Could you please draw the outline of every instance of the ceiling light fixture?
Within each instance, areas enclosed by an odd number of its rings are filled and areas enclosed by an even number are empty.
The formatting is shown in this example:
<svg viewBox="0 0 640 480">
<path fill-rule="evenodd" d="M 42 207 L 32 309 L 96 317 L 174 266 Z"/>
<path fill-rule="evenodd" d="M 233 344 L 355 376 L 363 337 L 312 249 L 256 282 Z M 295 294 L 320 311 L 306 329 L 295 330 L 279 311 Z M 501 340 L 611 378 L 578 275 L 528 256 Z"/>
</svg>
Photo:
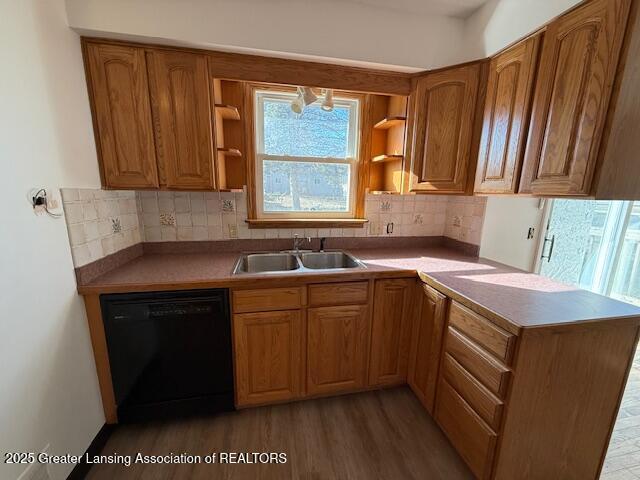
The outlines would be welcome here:
<svg viewBox="0 0 640 480">
<path fill-rule="evenodd" d="M 302 87 L 302 96 L 304 103 L 305 106 L 309 105 L 315 102 L 318 98 L 318 96 L 314 93 L 312 88 L 310 87 Z"/>
<path fill-rule="evenodd" d="M 292 101 L 291 105 L 291 109 L 293 112 L 297 114 L 301 114 L 303 110 L 304 106 L 303 96 L 303 92 L 301 87 L 297 87 L 297 97 Z"/>
<path fill-rule="evenodd" d="M 324 93 L 324 97 L 323 101 L 321 105 L 322 110 L 329 112 L 333 110 L 334 106 L 333 97 L 333 89 L 325 89 Z"/>
</svg>

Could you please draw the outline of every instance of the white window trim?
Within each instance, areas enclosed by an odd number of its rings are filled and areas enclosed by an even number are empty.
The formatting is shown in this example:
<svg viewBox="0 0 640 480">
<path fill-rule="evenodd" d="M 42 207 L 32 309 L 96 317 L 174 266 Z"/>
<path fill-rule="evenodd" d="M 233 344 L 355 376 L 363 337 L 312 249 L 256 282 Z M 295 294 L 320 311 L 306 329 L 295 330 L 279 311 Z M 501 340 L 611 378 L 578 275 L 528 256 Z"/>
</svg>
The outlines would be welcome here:
<svg viewBox="0 0 640 480">
<path fill-rule="evenodd" d="M 339 97 L 334 97 L 334 105 L 350 107 L 348 142 L 347 149 L 347 158 L 285 156 L 265 154 L 263 150 L 264 144 L 264 128 L 263 99 L 269 99 L 282 101 L 285 99 L 289 101 L 294 99 L 296 95 L 291 93 L 257 90 L 254 95 L 255 107 L 255 133 L 256 148 L 255 161 L 256 211 L 258 219 L 304 219 L 331 218 L 340 219 L 347 218 L 355 218 L 358 170 L 359 126 L 360 103 L 358 99 Z M 321 163 L 336 163 L 350 165 L 349 191 L 348 195 L 349 209 L 344 212 L 312 212 L 308 211 L 264 212 L 263 164 L 264 160 L 272 160 L 298 162 Z"/>
</svg>

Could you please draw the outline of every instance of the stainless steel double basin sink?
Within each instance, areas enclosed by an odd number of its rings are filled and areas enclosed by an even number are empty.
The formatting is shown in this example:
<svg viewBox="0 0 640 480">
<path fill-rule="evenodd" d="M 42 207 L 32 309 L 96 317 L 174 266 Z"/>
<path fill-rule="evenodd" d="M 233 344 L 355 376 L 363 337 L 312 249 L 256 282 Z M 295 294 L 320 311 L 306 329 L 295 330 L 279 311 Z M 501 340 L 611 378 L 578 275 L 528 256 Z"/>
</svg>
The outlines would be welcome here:
<svg viewBox="0 0 640 480">
<path fill-rule="evenodd" d="M 273 274 L 289 272 L 330 271 L 343 269 L 366 268 L 362 262 L 347 252 L 341 251 L 314 252 L 308 251 L 287 251 L 275 253 L 252 253 L 242 254 L 237 261 L 232 271 L 233 275 L 248 274 Z"/>
</svg>

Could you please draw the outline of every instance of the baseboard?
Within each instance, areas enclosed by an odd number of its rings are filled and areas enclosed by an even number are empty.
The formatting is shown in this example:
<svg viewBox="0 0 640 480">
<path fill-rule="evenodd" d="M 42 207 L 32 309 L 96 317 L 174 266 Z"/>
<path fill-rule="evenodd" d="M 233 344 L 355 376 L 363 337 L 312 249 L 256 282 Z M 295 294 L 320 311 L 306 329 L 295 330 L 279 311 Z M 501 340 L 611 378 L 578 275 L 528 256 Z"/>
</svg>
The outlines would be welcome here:
<svg viewBox="0 0 640 480">
<path fill-rule="evenodd" d="M 96 455 L 99 455 L 106 444 L 109 438 L 115 429 L 117 425 L 104 424 L 82 456 L 82 461 L 75 466 L 68 476 L 66 480 L 84 480 L 93 465 L 86 463 L 87 456 L 92 457 Z"/>
</svg>

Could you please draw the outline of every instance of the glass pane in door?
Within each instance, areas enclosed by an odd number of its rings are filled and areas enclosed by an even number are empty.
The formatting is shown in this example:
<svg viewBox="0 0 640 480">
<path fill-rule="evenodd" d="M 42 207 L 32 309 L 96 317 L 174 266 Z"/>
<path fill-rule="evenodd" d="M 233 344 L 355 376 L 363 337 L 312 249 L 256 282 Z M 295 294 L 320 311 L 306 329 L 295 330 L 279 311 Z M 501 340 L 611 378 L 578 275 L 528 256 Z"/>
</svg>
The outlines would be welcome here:
<svg viewBox="0 0 640 480">
<path fill-rule="evenodd" d="M 545 245 L 540 266 L 540 274 L 625 301 L 640 304 L 640 204 L 626 201 L 604 201 L 555 199 L 553 203 L 549 219 Z"/>
<path fill-rule="evenodd" d="M 592 279 L 592 267 L 600 249 L 601 235 L 602 226 L 606 219 L 608 207 L 598 203 L 607 203 L 588 200 L 578 200 L 556 199 L 553 203 L 546 235 L 545 247 L 542 253 L 544 257 L 540 265 L 540 274 L 563 282 L 588 288 Z"/>
<path fill-rule="evenodd" d="M 632 208 L 622 242 L 622 246 L 620 252 L 620 256 L 615 269 L 610 295 L 620 300 L 640 305 L 640 202 L 635 202 Z"/>
</svg>

